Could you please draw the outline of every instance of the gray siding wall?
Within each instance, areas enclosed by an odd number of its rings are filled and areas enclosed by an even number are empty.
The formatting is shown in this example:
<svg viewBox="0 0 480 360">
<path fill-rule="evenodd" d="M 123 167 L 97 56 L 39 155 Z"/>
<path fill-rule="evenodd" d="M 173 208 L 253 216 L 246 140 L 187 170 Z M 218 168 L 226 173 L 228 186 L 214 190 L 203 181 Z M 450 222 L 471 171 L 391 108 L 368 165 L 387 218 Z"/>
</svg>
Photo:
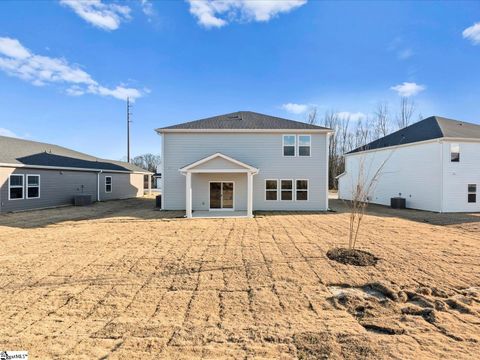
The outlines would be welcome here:
<svg viewBox="0 0 480 360">
<path fill-rule="evenodd" d="M 327 183 L 326 134 L 311 134 L 312 138 L 311 157 L 283 157 L 282 138 L 282 133 L 165 133 L 164 138 L 164 189 L 163 198 L 166 210 L 185 210 L 185 177 L 178 170 L 185 166 L 215 153 L 219 152 L 250 165 L 259 169 L 259 173 L 253 177 L 253 210 L 327 210 Z M 265 179 L 309 179 L 309 201 L 265 201 Z M 204 195 L 195 194 L 201 191 L 203 184 L 195 185 L 195 180 L 192 176 L 193 210 L 197 208 L 194 199 Z M 213 177 L 213 175 L 205 174 L 204 178 Z M 285 132 L 285 134 L 294 134 L 294 132 Z M 241 205 L 240 199 L 236 204 Z M 246 203 L 246 193 L 244 197 Z"/>
<path fill-rule="evenodd" d="M 0 212 L 6 212 L 58 206 L 72 204 L 73 196 L 77 194 L 87 194 L 92 196 L 92 200 L 96 202 L 97 196 L 97 173 L 95 172 L 48 170 L 30 169 L 22 168 L 0 168 Z M 143 175 L 139 174 L 131 174 L 108 173 L 100 175 L 100 200 L 107 200 L 134 197 L 143 195 Z M 9 200 L 8 192 L 9 174 L 25 174 L 40 175 L 40 198 L 34 199 L 25 199 L 26 187 L 24 190 L 24 199 Z M 104 176 L 112 176 L 113 184 L 112 193 L 105 193 Z M 26 183 L 26 176 L 23 182 Z"/>
</svg>

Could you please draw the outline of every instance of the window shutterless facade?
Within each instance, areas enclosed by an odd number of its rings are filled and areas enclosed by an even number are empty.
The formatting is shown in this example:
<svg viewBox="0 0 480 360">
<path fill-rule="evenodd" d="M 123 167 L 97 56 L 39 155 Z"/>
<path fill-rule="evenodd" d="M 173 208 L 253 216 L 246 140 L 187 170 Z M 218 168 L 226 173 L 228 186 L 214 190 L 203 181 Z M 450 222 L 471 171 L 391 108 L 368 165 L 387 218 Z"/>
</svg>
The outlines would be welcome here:
<svg viewBox="0 0 480 360">
<path fill-rule="evenodd" d="M 269 179 L 265 180 L 265 200 L 270 201 L 274 201 L 278 200 L 278 180 L 267 180 Z"/>
<path fill-rule="evenodd" d="M 309 135 L 299 135 L 298 138 L 298 156 L 302 156 L 309 157 L 311 154 L 311 136 Z"/>
<path fill-rule="evenodd" d="M 31 199 L 40 198 L 40 175 L 30 175 L 30 174 L 26 176 L 26 197 L 27 199 Z"/>
<path fill-rule="evenodd" d="M 292 201 L 293 199 L 293 180 L 282 180 L 280 181 L 281 185 L 281 200 L 288 201 Z"/>
<path fill-rule="evenodd" d="M 24 197 L 24 175 L 22 174 L 12 174 L 9 178 L 9 200 L 14 200 L 23 199 Z"/>
<path fill-rule="evenodd" d="M 105 192 L 108 193 L 112 192 L 112 177 L 110 176 L 106 176 L 105 179 Z"/>
<path fill-rule="evenodd" d="M 468 184 L 468 203 L 476 203 L 477 187 L 477 185 L 475 184 Z"/>
<path fill-rule="evenodd" d="M 450 144 L 450 156 L 451 162 L 460 162 L 460 148 L 459 144 Z"/>
<path fill-rule="evenodd" d="M 308 199 L 308 180 L 301 180 L 297 179 L 296 182 L 296 200 L 299 201 L 307 201 Z"/>
<path fill-rule="evenodd" d="M 290 157 L 294 157 L 296 154 L 296 136 L 294 135 L 283 135 L 283 156 Z"/>
</svg>

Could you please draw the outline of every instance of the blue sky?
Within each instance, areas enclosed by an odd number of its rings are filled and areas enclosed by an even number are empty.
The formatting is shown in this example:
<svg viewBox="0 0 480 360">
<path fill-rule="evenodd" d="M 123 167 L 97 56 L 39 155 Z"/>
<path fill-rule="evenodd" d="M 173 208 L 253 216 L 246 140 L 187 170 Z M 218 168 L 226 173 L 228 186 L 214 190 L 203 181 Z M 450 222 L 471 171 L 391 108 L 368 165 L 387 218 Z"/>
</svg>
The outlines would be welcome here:
<svg viewBox="0 0 480 360">
<path fill-rule="evenodd" d="M 378 101 L 388 101 L 393 116 L 402 93 L 415 101 L 417 110 L 424 116 L 438 115 L 480 123 L 480 2 L 329 2 L 293 0 L 267 2 L 237 0 L 226 4 L 213 1 L 171 1 L 75 2 L 64 1 L 1 1 L 0 9 L 0 133 L 58 144 L 101 157 L 118 159 L 125 155 L 125 96 L 134 97 L 132 132 L 132 154 L 160 153 L 160 140 L 153 129 L 167 125 L 240 110 L 248 110 L 301 120 L 310 107 L 317 106 L 320 113 L 329 110 L 353 114 L 353 118 L 372 113 Z"/>
</svg>

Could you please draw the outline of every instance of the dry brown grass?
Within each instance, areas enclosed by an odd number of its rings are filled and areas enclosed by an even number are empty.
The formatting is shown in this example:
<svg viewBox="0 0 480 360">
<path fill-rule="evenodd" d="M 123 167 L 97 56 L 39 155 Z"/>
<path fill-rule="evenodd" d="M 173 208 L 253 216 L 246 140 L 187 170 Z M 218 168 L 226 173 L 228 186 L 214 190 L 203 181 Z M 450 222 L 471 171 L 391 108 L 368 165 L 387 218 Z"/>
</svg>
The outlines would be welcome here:
<svg viewBox="0 0 480 360">
<path fill-rule="evenodd" d="M 86 208 L 66 208 L 0 216 L 0 349 L 25 349 L 34 358 L 219 358 L 340 359 L 477 358 L 480 351 L 480 252 L 479 217 L 475 215 L 441 215 L 422 212 L 401 212 L 372 206 L 359 235 L 360 248 L 370 251 L 381 259 L 375 267 L 354 267 L 330 261 L 325 254 L 329 248 L 348 242 L 348 214 L 339 201 L 331 202 L 337 213 L 317 214 L 288 213 L 259 215 L 254 219 L 177 219 L 178 213 L 162 213 L 152 210 L 152 200 L 136 199 L 99 204 Z"/>
</svg>

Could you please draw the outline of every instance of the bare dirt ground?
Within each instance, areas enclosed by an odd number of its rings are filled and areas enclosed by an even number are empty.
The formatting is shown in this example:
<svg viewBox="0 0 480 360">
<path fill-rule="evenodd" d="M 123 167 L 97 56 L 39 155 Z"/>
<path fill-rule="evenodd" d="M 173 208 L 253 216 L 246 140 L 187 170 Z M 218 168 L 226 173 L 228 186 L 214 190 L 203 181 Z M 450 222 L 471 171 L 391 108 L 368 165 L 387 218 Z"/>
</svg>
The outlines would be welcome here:
<svg viewBox="0 0 480 360">
<path fill-rule="evenodd" d="M 325 257 L 328 249 L 346 244 L 348 217 L 341 202 L 332 199 L 331 206 L 336 212 L 320 214 L 284 213 L 260 214 L 254 219 L 182 219 L 180 213 L 154 211 L 151 198 L 99 203 L 87 208 L 66 208 L 5 215 L 0 216 L 0 349 L 28 350 L 33 359 L 175 358 L 380 359 L 445 358 L 476 359 L 480 353 L 480 216 L 476 214 L 449 215 L 414 211 L 399 211 L 373 206 L 359 238 L 360 248 L 373 253 L 381 259 L 375 267 L 355 267 L 334 262 Z"/>
</svg>

